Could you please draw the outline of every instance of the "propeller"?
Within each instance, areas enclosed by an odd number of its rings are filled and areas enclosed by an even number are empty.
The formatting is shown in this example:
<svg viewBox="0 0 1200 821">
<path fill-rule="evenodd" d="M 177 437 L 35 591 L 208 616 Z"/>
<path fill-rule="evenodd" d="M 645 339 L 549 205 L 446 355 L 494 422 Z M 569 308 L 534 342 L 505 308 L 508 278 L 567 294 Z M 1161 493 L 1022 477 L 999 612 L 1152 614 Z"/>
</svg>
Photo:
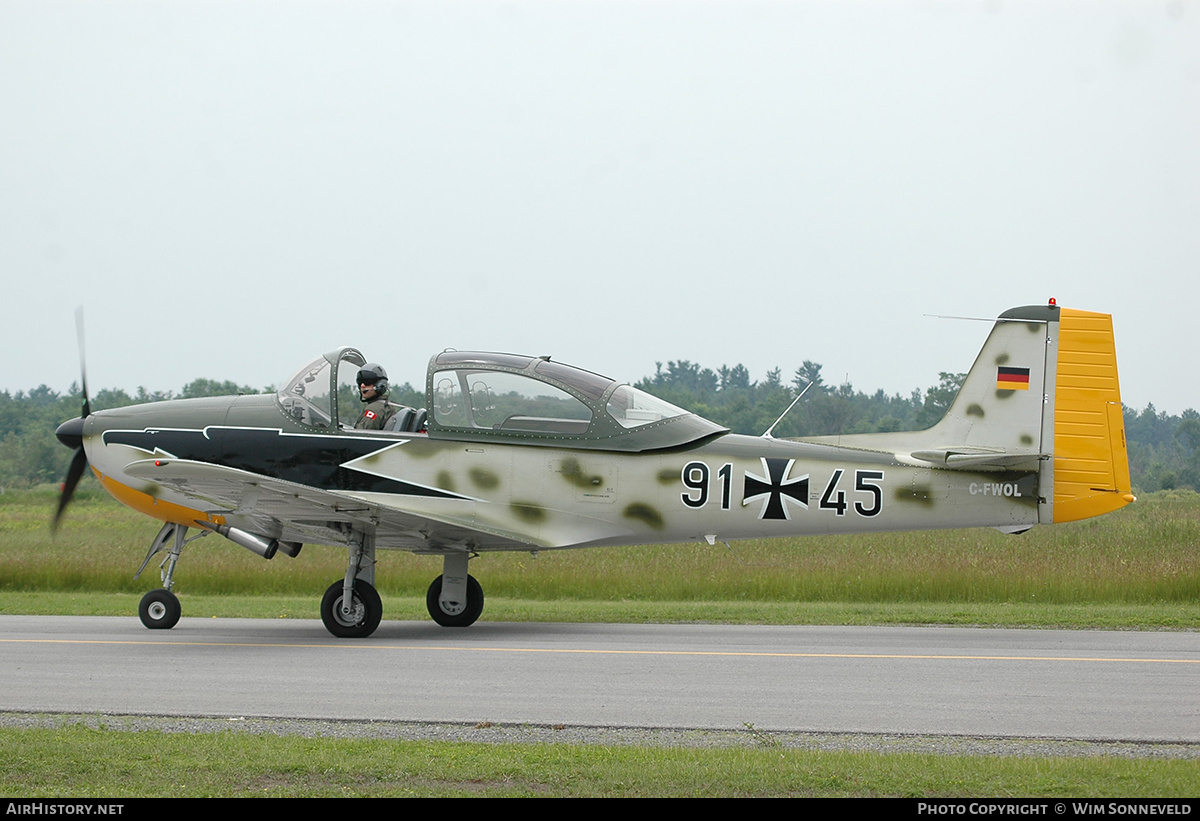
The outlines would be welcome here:
<svg viewBox="0 0 1200 821">
<path fill-rule="evenodd" d="M 87 386 L 84 347 L 84 329 L 83 310 L 81 306 L 76 312 L 76 320 L 81 376 L 82 404 L 80 416 L 62 423 L 56 430 L 56 436 L 62 444 L 75 450 L 61 490 L 58 506 L 52 522 L 52 532 L 56 532 L 62 516 L 73 495 L 75 489 L 87 466 L 87 457 L 83 445 L 85 419 L 91 412 Z"/>
</svg>

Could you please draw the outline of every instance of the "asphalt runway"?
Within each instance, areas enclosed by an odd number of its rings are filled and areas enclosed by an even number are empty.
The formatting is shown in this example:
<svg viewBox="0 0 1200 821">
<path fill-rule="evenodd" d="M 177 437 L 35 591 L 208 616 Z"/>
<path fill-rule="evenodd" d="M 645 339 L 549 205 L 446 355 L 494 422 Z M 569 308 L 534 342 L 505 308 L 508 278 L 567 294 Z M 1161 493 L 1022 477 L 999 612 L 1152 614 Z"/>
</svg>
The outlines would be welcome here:
<svg viewBox="0 0 1200 821">
<path fill-rule="evenodd" d="M 146 631 L 135 618 L 0 616 L 0 711 L 375 720 L 626 727 L 743 729 L 843 733 L 879 733 L 1199 743 L 1200 739 L 1200 633 L 1070 631 L 957 628 L 479 623 L 468 629 L 443 629 L 431 623 L 386 621 L 368 640 L 334 640 L 316 620 L 183 619 L 173 631 Z"/>
</svg>

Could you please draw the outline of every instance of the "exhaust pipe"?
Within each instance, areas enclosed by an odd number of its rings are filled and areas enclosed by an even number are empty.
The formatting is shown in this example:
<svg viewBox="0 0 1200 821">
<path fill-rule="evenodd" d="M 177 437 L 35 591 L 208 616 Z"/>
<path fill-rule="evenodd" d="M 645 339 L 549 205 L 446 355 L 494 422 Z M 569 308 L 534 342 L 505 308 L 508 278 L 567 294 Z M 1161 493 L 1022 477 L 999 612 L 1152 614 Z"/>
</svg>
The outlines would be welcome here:
<svg viewBox="0 0 1200 821">
<path fill-rule="evenodd" d="M 267 539 L 240 529 L 223 525 L 217 527 L 217 532 L 231 541 L 269 560 L 275 555 L 279 543 L 277 539 Z"/>
<path fill-rule="evenodd" d="M 197 525 L 207 530 L 216 532 L 233 542 L 268 560 L 273 558 L 281 543 L 276 539 L 270 539 L 227 525 L 216 525 L 206 522 L 196 521 Z"/>
</svg>

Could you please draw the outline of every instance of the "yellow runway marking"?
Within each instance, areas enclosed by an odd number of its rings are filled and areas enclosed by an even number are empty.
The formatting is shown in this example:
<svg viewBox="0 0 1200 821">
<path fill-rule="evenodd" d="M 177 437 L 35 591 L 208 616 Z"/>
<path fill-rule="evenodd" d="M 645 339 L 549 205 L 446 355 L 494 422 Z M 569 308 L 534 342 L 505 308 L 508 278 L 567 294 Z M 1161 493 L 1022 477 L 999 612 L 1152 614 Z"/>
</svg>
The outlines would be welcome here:
<svg viewBox="0 0 1200 821">
<path fill-rule="evenodd" d="M 0 639 L 0 644 L 64 644 L 146 646 L 276 648 L 447 652 L 659 656 L 688 656 L 752 658 L 926 660 L 964 660 L 1174 664 L 1200 664 L 1200 659 L 1093 657 L 1082 656 L 1013 656 L 991 655 L 900 654 L 826 653 L 696 650 L 642 650 L 457 646 L 429 645 L 389 645 L 349 643 L 312 644 L 280 643 L 150 641 L 140 640 Z"/>
</svg>

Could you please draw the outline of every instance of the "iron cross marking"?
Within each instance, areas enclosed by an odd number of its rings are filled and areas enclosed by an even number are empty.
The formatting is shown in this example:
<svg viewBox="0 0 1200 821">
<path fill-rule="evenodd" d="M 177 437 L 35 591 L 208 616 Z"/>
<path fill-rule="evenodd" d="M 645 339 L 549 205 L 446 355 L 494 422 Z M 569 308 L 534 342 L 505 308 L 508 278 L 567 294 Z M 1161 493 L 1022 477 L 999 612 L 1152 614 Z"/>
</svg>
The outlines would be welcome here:
<svg viewBox="0 0 1200 821">
<path fill-rule="evenodd" d="M 744 476 L 743 507 L 754 501 L 763 500 L 763 505 L 758 515 L 758 519 L 779 519 L 790 520 L 787 502 L 797 504 L 806 509 L 809 492 L 809 474 L 788 479 L 795 460 L 789 459 L 761 457 L 765 476 L 756 476 L 747 471 Z"/>
</svg>

